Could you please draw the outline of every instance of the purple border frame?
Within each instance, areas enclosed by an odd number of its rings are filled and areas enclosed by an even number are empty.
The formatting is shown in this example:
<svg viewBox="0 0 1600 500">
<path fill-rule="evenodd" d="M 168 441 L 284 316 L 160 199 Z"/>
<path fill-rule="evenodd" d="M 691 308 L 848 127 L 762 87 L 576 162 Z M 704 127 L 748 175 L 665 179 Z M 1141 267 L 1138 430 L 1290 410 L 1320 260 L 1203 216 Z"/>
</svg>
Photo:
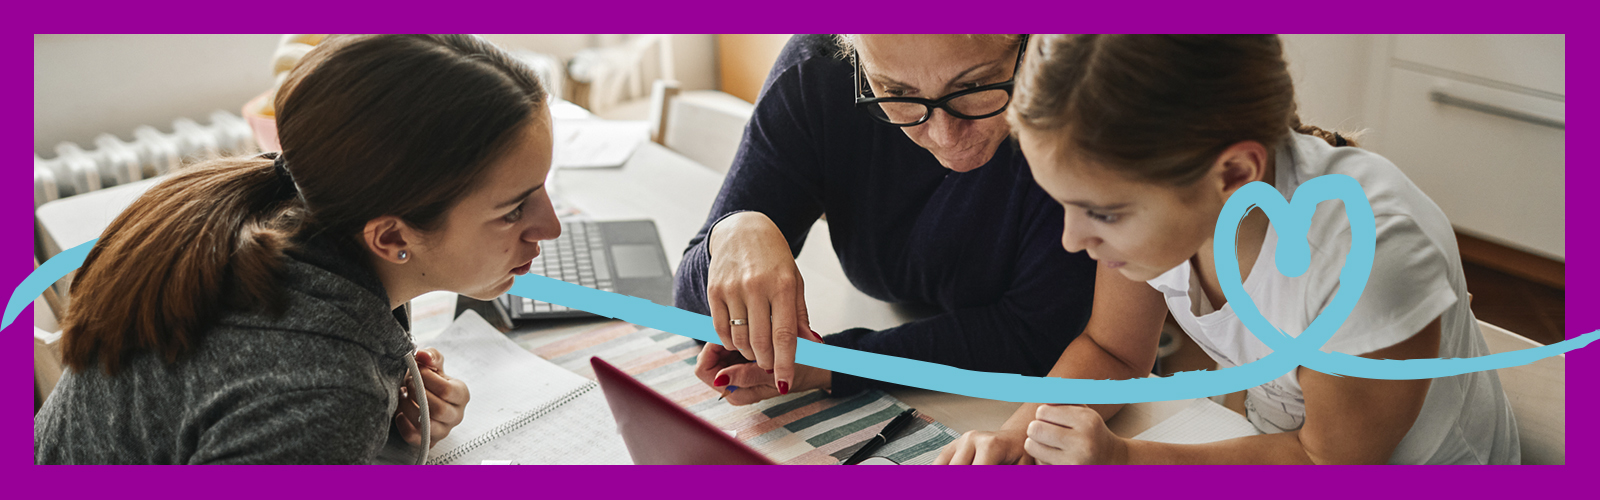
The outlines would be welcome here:
<svg viewBox="0 0 1600 500">
<path fill-rule="evenodd" d="M 91 492 L 138 496 L 183 493 L 248 497 L 365 494 L 386 490 L 429 490 L 444 494 L 489 495 L 677 495 L 660 486 L 707 476 L 715 493 L 685 492 L 694 496 L 729 495 L 748 490 L 761 497 L 828 496 L 836 492 L 877 491 L 887 482 L 892 491 L 914 495 L 1073 494 L 1126 491 L 1161 495 L 1146 485 L 1155 477 L 1164 486 L 1192 478 L 1194 493 L 1249 494 L 1267 491 L 1303 492 L 1360 491 L 1390 495 L 1578 493 L 1581 477 L 1559 468 L 1501 468 L 1487 474 L 1466 468 L 1367 468 L 1358 473 L 1322 468 L 1269 471 L 1254 465 L 1225 470 L 1200 468 L 1071 470 L 1040 468 L 830 468 L 823 478 L 803 468 L 771 478 L 750 476 L 756 469 L 570 467 L 566 468 L 435 468 L 419 480 L 370 468 L 228 469 L 224 470 L 101 468 L 86 474 L 79 469 L 20 469 L 31 463 L 31 342 L 23 331 L 32 311 L 5 333 L 0 391 L 0 459 L 17 495 L 74 495 Z M 32 246 L 30 162 L 32 131 L 23 117 L 31 116 L 32 33 L 149 31 L 172 32 L 245 27 L 323 31 L 332 19 L 342 28 L 500 32 L 529 31 L 543 19 L 566 31 L 646 32 L 667 29 L 696 32 L 759 28 L 763 31 L 869 31 L 895 28 L 841 13 L 899 9 L 951 13 L 972 3 L 893 5 L 811 4 L 796 8 L 753 2 L 722 2 L 693 6 L 589 7 L 596 4 L 543 5 L 507 2 L 503 8 L 481 6 L 459 14 L 437 12 L 437 4 L 418 4 L 414 10 L 392 3 L 377 7 L 307 5 L 298 12 L 271 12 L 292 5 L 220 4 L 87 6 L 77 2 L 59 12 L 34 4 L 6 7 L 9 21 L 45 21 L 0 35 L 4 93 L 0 91 L 1 140 L 7 148 L 0 187 L 0 234 L 6 235 L 0 283 L 19 283 L 28 273 Z M 1518 3 L 1513 13 L 1503 3 L 1455 2 L 1447 7 L 1380 4 L 1251 2 L 1231 5 L 1166 1 L 1129 4 L 1127 8 L 1049 2 L 991 13 L 979 12 L 900 27 L 938 31 L 1076 31 L 1567 32 L 1592 25 L 1593 7 Z M 1595 89 L 1594 38 L 1584 33 L 1568 33 L 1569 105 L 1581 117 L 1597 111 L 1583 96 Z M 1567 216 L 1568 247 L 1568 275 L 1576 280 L 1600 278 L 1600 258 L 1587 249 L 1600 222 Z M 1568 167 L 1568 214 L 1600 213 L 1600 197 L 1574 196 L 1600 185 L 1596 169 Z M 1600 300 L 1600 291 L 1578 288 L 1567 293 L 1567 336 L 1600 329 L 1600 315 L 1578 305 Z M 1572 465 L 1596 465 L 1597 452 L 1582 444 L 1596 442 L 1598 430 L 1569 417 L 1567 461 Z M 1582 348 L 1568 355 L 1568 379 L 1593 380 L 1600 367 L 1600 354 Z M 1580 383 L 1567 386 L 1568 415 L 1584 416 L 1597 409 L 1597 389 Z M 1579 118 L 1570 124 L 1571 136 L 1584 137 L 1596 128 Z M 771 486 L 786 479 L 815 487 Z"/>
</svg>

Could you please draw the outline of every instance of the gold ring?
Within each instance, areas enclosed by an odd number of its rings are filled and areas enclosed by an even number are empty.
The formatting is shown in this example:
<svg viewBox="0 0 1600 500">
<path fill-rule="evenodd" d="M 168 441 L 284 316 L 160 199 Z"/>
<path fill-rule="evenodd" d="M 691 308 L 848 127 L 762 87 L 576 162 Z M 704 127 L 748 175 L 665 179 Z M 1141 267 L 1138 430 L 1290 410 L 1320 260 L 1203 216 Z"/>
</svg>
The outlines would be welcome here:
<svg viewBox="0 0 1600 500">
<path fill-rule="evenodd" d="M 742 326 L 747 324 L 747 320 L 743 319 L 730 319 L 730 325 L 735 326 Z"/>
</svg>

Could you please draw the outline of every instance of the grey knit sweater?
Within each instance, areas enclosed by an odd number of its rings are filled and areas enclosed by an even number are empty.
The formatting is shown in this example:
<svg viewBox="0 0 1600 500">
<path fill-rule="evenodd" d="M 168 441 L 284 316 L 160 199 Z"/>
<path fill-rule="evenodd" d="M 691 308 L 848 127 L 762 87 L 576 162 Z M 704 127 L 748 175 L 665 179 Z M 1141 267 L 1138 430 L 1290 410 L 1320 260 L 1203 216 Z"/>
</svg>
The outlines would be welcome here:
<svg viewBox="0 0 1600 500">
<path fill-rule="evenodd" d="M 403 311 L 390 311 L 383 287 L 364 264 L 340 257 L 327 245 L 308 245 L 287 262 L 284 284 L 288 308 L 282 318 L 247 312 L 230 312 L 202 336 L 194 353 L 167 366 L 157 353 L 133 354 L 115 377 L 97 368 L 82 372 L 68 371 L 35 417 L 35 463 L 371 463 L 385 443 L 406 368 L 404 357 L 413 349 Z"/>
</svg>

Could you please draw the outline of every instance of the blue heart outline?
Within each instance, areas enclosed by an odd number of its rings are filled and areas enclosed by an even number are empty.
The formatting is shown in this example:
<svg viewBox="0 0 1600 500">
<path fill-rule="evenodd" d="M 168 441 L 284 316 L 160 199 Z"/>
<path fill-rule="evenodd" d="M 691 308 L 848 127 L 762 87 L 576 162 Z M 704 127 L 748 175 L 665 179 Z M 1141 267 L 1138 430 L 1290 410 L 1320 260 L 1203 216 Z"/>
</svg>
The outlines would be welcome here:
<svg viewBox="0 0 1600 500">
<path fill-rule="evenodd" d="M 1367 283 L 1376 253 L 1376 234 L 1375 219 L 1370 203 L 1356 179 L 1346 175 L 1328 174 L 1310 179 L 1295 190 L 1292 202 L 1285 200 L 1273 186 L 1259 181 L 1247 184 L 1231 195 L 1219 215 L 1214 234 L 1213 251 L 1217 277 L 1224 294 L 1236 315 L 1248 330 L 1274 351 L 1270 355 L 1295 357 L 1297 361 L 1313 356 L 1306 351 L 1317 351 L 1342 326 L 1354 309 Z M 1262 315 L 1251 296 L 1243 288 L 1235 246 L 1238 224 L 1252 209 L 1259 208 L 1265 213 L 1279 236 L 1275 255 L 1278 271 L 1289 278 L 1305 274 L 1310 265 L 1309 227 L 1319 203 L 1332 200 L 1344 201 L 1345 215 L 1350 222 L 1351 247 L 1340 274 L 1339 287 L 1334 297 L 1299 337 L 1291 336 L 1274 325 Z"/>
<path fill-rule="evenodd" d="M 1330 353 L 1319 350 L 1351 315 L 1367 283 L 1376 253 L 1375 217 L 1364 191 L 1355 179 L 1341 174 L 1327 174 L 1309 180 L 1295 190 L 1292 201 L 1286 201 L 1273 186 L 1260 182 L 1249 183 L 1232 194 L 1219 215 L 1214 235 L 1214 259 L 1220 285 L 1236 315 L 1254 335 L 1274 351 L 1253 363 L 1271 360 L 1278 364 L 1294 363 L 1327 374 L 1374 379 L 1397 380 L 1430 379 L 1523 365 L 1580 348 L 1600 339 L 1600 330 L 1550 345 L 1470 358 L 1372 359 L 1341 353 Z M 1319 203 L 1336 199 L 1344 202 L 1344 210 L 1351 227 L 1351 249 L 1340 272 L 1340 288 L 1329 303 L 1298 338 L 1288 335 L 1260 314 L 1252 297 L 1243 288 L 1234 244 L 1219 244 L 1215 242 L 1236 242 L 1237 225 L 1252 208 L 1262 208 L 1279 234 L 1275 257 L 1279 272 L 1291 278 L 1303 274 L 1309 267 L 1309 225 Z M 1289 216 L 1282 220 L 1272 216 L 1276 213 Z"/>
</svg>

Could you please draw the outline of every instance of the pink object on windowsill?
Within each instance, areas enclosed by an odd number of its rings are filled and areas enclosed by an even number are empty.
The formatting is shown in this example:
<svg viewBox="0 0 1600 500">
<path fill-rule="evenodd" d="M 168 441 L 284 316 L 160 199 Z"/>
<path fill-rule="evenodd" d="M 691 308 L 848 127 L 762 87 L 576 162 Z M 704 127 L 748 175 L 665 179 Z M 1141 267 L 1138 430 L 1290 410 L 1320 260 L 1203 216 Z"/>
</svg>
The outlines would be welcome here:
<svg viewBox="0 0 1600 500">
<path fill-rule="evenodd" d="M 241 114 L 249 124 L 253 131 L 255 140 L 262 151 L 282 151 L 277 136 L 275 117 L 264 115 L 259 112 L 270 97 L 270 90 L 248 101 L 244 106 Z"/>
</svg>

